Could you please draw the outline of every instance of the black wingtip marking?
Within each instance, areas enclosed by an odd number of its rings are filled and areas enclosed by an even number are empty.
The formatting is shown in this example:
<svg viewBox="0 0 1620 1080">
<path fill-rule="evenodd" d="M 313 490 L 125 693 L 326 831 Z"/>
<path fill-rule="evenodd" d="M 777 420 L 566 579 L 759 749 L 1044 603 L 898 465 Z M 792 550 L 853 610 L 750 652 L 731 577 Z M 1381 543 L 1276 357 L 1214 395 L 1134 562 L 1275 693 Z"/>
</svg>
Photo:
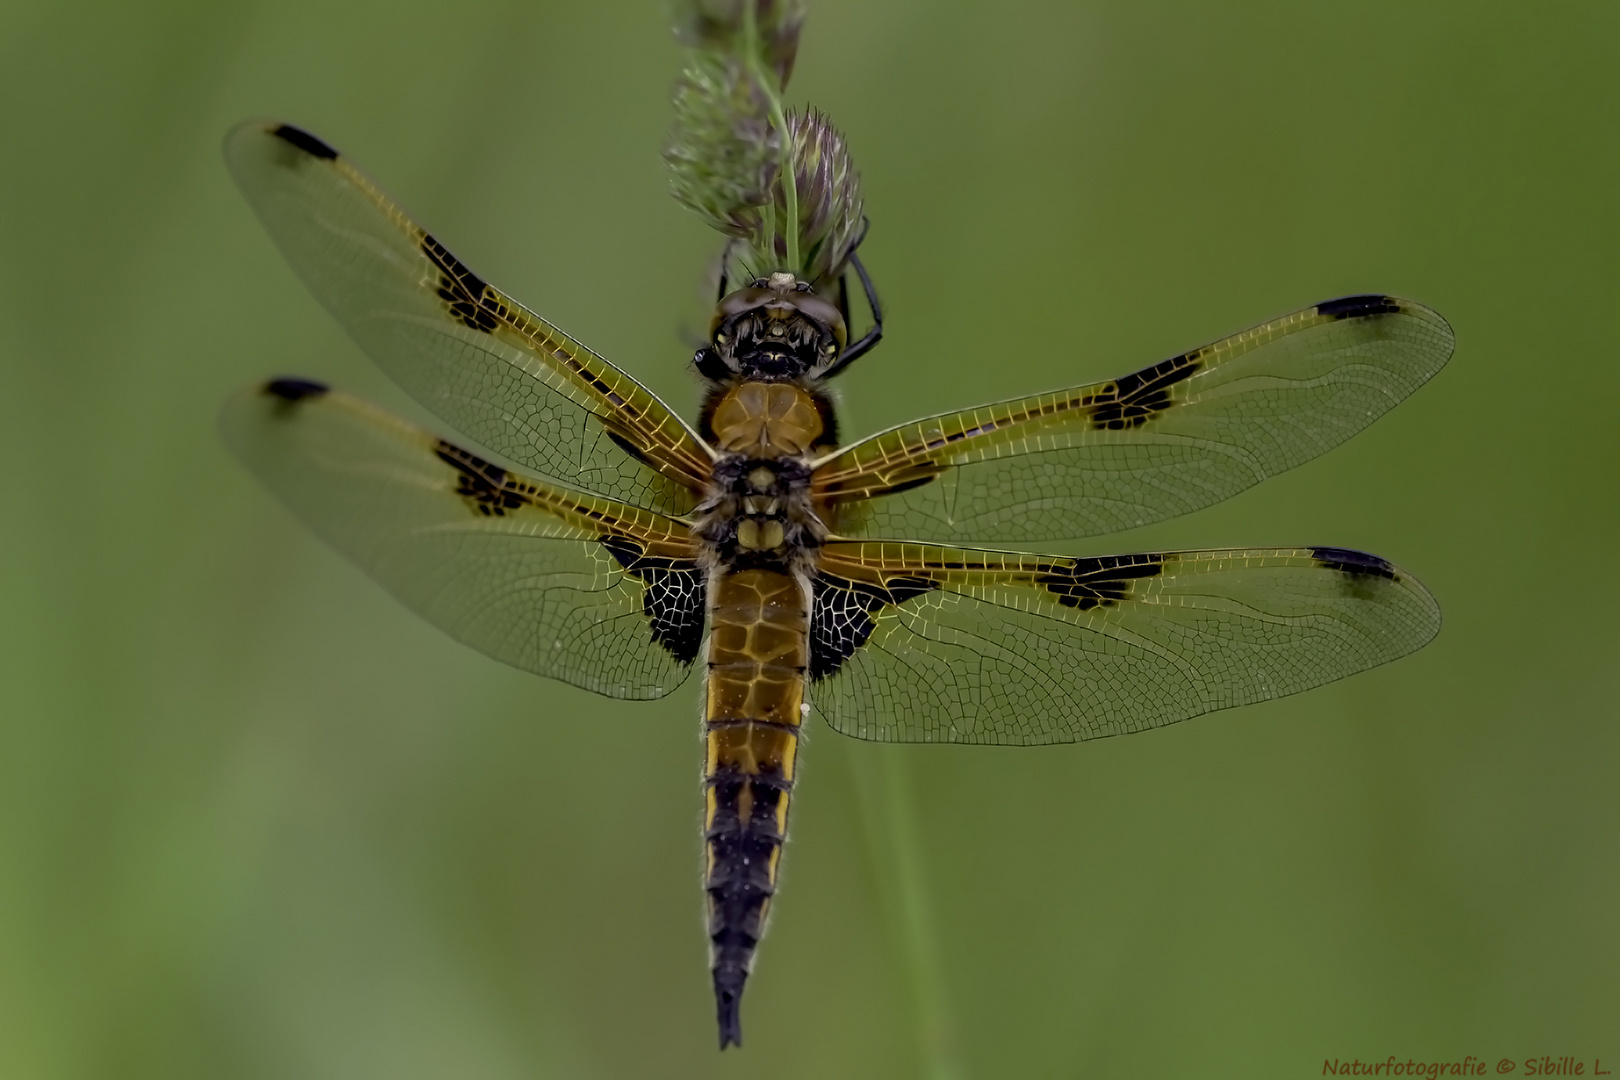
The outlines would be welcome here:
<svg viewBox="0 0 1620 1080">
<path fill-rule="evenodd" d="M 1356 550 L 1331 547 L 1317 547 L 1311 549 L 1312 556 L 1320 567 L 1341 572 L 1352 577 L 1378 577 L 1393 581 L 1397 579 L 1396 571 L 1390 563 L 1380 557 Z"/>
<path fill-rule="evenodd" d="M 335 160 L 338 156 L 338 152 L 320 139 L 306 131 L 288 124 L 280 124 L 269 133 L 306 153 L 321 160 Z"/>
<path fill-rule="evenodd" d="M 1317 311 L 1319 315 L 1337 320 L 1370 316 L 1398 313 L 1402 310 L 1399 301 L 1392 297 L 1382 294 L 1360 294 L 1330 300 L 1317 305 Z"/>
<path fill-rule="evenodd" d="M 262 391 L 266 394 L 288 402 L 298 402 L 322 396 L 330 390 L 329 385 L 320 382 L 294 377 L 284 377 L 271 380 L 263 386 Z"/>
</svg>

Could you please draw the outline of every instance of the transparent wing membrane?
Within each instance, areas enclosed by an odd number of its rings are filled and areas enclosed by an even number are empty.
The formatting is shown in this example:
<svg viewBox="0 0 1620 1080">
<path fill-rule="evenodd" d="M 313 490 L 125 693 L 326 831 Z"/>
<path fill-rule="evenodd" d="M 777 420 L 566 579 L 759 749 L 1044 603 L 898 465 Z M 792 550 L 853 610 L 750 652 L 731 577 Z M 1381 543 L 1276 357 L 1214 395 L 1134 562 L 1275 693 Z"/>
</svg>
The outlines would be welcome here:
<svg viewBox="0 0 1620 1080">
<path fill-rule="evenodd" d="M 239 395 L 226 407 L 221 423 L 227 443 L 257 476 L 314 530 L 416 612 L 455 638 L 502 662 L 612 697 L 660 698 L 681 684 L 701 647 L 706 589 L 685 524 L 664 515 L 519 476 L 357 399 L 300 380 L 278 380 Z"/>
<path fill-rule="evenodd" d="M 1439 315 L 1418 303 L 1385 296 L 1359 296 L 1309 307 L 1115 380 L 980 407 L 898 426 L 838 451 L 816 464 L 815 488 L 831 505 L 832 527 L 843 536 L 944 541 L 1015 543 L 1086 537 L 1143 525 L 1211 505 L 1344 442 L 1413 392 L 1443 366 L 1454 347 L 1451 329 Z"/>
<path fill-rule="evenodd" d="M 1404 656 L 1428 642 L 1440 628 L 1440 612 L 1431 595 L 1414 579 L 1376 556 L 1335 548 L 1261 549 L 1158 553 L 1079 559 L 897 543 L 833 542 L 824 549 L 813 615 L 811 701 L 832 728 L 847 735 L 877 741 L 1030 744 L 1080 741 L 1158 727 L 1207 712 L 1296 693 Z"/>
<path fill-rule="evenodd" d="M 287 125 L 254 121 L 235 128 L 226 140 L 225 155 L 232 174 L 298 276 L 376 362 L 415 398 L 481 447 L 549 478 L 675 515 L 691 510 L 709 472 L 711 455 L 680 418 L 634 379 L 482 280 L 408 216 L 347 159 L 313 136 Z"/>
<path fill-rule="evenodd" d="M 1024 744 L 1078 741 L 1161 726 L 1206 712 L 1292 694 L 1412 653 L 1439 631 L 1439 608 L 1421 584 L 1379 557 L 1337 548 L 1244 549 L 1075 558 L 938 546 L 933 542 L 1026 542 L 1092 536 L 1150 523 L 1210 505 L 1339 445 L 1413 392 L 1448 361 L 1454 340 L 1445 320 L 1425 306 L 1381 294 L 1323 302 L 1117 379 L 929 418 L 885 431 L 813 462 L 810 495 L 835 535 L 819 547 L 810 630 L 810 701 L 836 731 L 883 741 Z M 708 600 L 706 558 L 688 520 L 714 478 L 715 452 L 641 384 L 482 280 L 327 144 L 289 125 L 250 122 L 228 136 L 225 156 L 238 183 L 299 276 L 373 359 L 426 407 L 519 473 L 318 383 L 279 379 L 236 397 L 221 420 L 230 447 L 309 525 L 430 622 L 497 660 L 614 697 L 655 698 L 679 686 L 702 650 Z"/>
</svg>

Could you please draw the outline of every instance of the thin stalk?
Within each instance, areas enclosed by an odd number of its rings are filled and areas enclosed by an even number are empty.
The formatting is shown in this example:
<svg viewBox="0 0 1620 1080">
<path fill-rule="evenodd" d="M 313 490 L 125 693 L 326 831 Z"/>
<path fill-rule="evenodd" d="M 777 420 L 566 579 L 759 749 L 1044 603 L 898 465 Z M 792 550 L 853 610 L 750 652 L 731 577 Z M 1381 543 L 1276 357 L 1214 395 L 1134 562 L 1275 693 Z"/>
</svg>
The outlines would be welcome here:
<svg viewBox="0 0 1620 1080">
<path fill-rule="evenodd" d="M 868 845 L 889 918 L 897 931 L 916 1016 L 918 1045 L 926 1076 L 933 1080 L 961 1080 L 965 1075 L 955 1049 L 950 1013 L 937 948 L 937 939 L 918 839 L 908 761 L 901 747 L 854 747 L 852 755 Z"/>
<path fill-rule="evenodd" d="M 757 274 L 767 273 L 774 269 L 773 261 L 775 257 L 774 239 L 776 227 L 775 208 L 774 200 L 770 200 L 760 207 L 761 235 L 766 237 L 770 249 L 764 252 L 764 256 L 767 261 L 765 266 L 754 272 Z"/>
<path fill-rule="evenodd" d="M 767 96 L 772 122 L 780 137 L 779 175 L 784 194 L 785 216 L 783 235 L 785 239 L 787 268 L 797 276 L 801 270 L 799 256 L 799 218 L 794 147 L 773 72 L 764 64 L 758 34 L 756 0 L 745 0 L 743 17 L 743 42 L 748 64 Z M 771 256 L 775 255 L 773 232 L 767 229 L 766 236 L 771 239 Z"/>
</svg>

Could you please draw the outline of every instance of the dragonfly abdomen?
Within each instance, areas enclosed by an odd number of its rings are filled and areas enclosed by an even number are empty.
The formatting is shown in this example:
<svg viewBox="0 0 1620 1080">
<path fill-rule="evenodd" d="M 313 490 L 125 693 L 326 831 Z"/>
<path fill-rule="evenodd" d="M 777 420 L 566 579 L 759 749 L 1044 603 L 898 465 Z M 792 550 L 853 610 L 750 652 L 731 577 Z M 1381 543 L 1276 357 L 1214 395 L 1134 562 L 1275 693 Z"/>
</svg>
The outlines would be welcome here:
<svg viewBox="0 0 1620 1080">
<path fill-rule="evenodd" d="M 721 569 L 712 587 L 706 711 L 706 885 L 713 976 L 721 1047 L 741 1043 L 740 1000 L 775 889 L 794 776 L 808 654 L 809 609 L 805 591 L 793 575 L 780 569 Z"/>
</svg>

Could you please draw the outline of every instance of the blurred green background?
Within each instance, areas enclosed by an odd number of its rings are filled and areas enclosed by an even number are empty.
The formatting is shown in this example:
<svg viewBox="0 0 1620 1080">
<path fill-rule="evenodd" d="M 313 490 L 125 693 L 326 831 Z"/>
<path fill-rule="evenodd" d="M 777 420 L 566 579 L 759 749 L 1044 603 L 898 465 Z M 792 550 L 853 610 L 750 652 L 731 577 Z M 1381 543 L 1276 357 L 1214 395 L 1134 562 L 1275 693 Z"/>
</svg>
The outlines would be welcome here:
<svg viewBox="0 0 1620 1080">
<path fill-rule="evenodd" d="M 954 1061 L 970 1076 L 1319 1076 L 1324 1058 L 1620 1057 L 1620 640 L 1619 387 L 1614 333 L 1620 10 L 1610 4 L 956 4 L 814 0 L 790 97 L 822 106 L 849 135 L 874 223 L 864 254 L 890 310 L 886 345 L 840 382 L 852 435 L 929 412 L 1118 374 L 1292 308 L 1351 291 L 1388 290 L 1436 306 L 1457 328 L 1456 359 L 1410 402 L 1330 456 L 1195 516 L 1068 551 L 1316 542 L 1378 551 L 1419 575 L 1445 606 L 1445 631 L 1414 658 L 1311 693 L 1126 739 L 1053 749 L 877 748 L 813 730 L 776 919 L 745 1001 L 746 1048 L 718 1058 L 700 915 L 697 681 L 660 704 L 613 703 L 506 669 L 442 638 L 314 540 L 223 452 L 213 419 L 231 390 L 270 373 L 314 374 L 418 416 L 302 290 L 227 179 L 217 147 L 233 121 L 268 114 L 304 124 L 358 159 L 477 270 L 629 369 L 690 415 L 697 399 L 684 337 L 705 325 L 715 237 L 669 199 L 659 156 L 679 54 L 656 3 L 5 2 L 0 40 L 0 405 L 12 495 L 0 527 L 0 1076 L 26 1078 L 909 1077 L 929 1068 L 920 1016 L 942 1001 Z M 919 1003 L 888 819 L 908 808 L 939 976 Z"/>
</svg>

